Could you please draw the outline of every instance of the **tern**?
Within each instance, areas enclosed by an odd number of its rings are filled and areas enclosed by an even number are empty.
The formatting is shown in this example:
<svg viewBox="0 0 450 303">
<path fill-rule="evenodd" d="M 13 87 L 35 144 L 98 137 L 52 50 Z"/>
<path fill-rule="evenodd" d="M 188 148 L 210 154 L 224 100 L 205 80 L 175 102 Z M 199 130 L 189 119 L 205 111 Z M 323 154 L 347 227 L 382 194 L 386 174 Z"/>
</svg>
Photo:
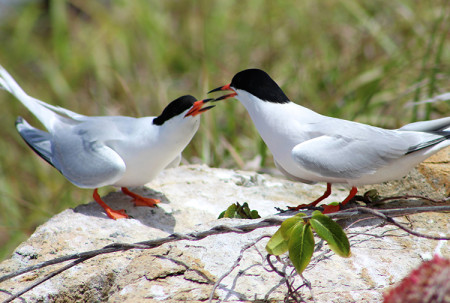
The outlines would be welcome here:
<svg viewBox="0 0 450 303">
<path fill-rule="evenodd" d="M 450 117 L 408 124 L 398 129 L 390 130 L 322 115 L 291 101 L 272 78 L 264 71 L 257 69 L 248 69 L 237 73 L 229 84 L 213 89 L 209 93 L 220 91 L 231 91 L 233 92 L 215 99 L 217 101 L 235 97 L 244 105 L 260 135 L 272 153 L 276 167 L 288 178 L 310 184 L 326 182 L 327 188 L 324 194 L 312 203 L 299 205 L 295 209 L 314 206 L 331 194 L 331 183 L 344 184 L 351 187 L 349 195 L 338 205 L 328 205 L 324 207 L 324 213 L 330 213 L 338 210 L 356 195 L 358 186 L 377 183 L 401 178 L 416 165 L 440 150 L 450 145 Z"/>
<path fill-rule="evenodd" d="M 120 187 L 124 193 L 132 197 L 136 206 L 154 206 L 160 200 L 146 198 L 129 191 L 127 187 L 144 185 L 157 176 L 164 168 L 177 166 L 181 158 L 181 153 L 191 140 L 198 129 L 200 121 L 200 115 L 214 106 L 202 106 L 213 99 L 197 100 L 192 96 L 185 95 L 169 103 L 159 116 L 137 118 L 122 116 L 85 116 L 60 107 L 53 106 L 27 95 L 7 71 L 0 65 L 0 87 L 15 96 L 44 126 L 48 132 L 35 128 L 20 116 L 16 122 L 16 128 L 23 139 L 37 154 L 54 167 L 73 184 L 82 188 L 94 188 L 93 198 L 105 211 L 108 217 L 114 219 L 129 218 L 124 210 L 114 210 L 103 201 L 98 194 L 97 188 L 110 185 Z"/>
</svg>

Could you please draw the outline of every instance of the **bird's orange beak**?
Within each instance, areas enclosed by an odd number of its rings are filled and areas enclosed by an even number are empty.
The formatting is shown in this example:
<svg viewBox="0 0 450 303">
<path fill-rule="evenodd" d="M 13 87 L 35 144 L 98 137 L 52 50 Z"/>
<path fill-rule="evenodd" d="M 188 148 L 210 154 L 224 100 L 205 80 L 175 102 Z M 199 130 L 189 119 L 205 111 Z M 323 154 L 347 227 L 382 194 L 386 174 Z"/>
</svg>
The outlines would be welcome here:
<svg viewBox="0 0 450 303">
<path fill-rule="evenodd" d="M 223 86 L 222 86 L 212 90 L 208 92 L 208 94 L 213 92 L 225 90 L 233 91 L 232 93 L 219 97 L 213 100 L 216 101 L 223 100 L 234 97 L 238 94 L 230 87 L 230 84 L 228 84 Z"/>
<path fill-rule="evenodd" d="M 201 108 L 205 103 L 215 100 L 213 99 L 205 99 L 203 100 L 195 101 L 191 109 L 186 113 L 185 117 L 190 116 L 195 116 L 205 112 L 210 109 L 214 107 L 216 105 L 213 105 Z"/>
</svg>

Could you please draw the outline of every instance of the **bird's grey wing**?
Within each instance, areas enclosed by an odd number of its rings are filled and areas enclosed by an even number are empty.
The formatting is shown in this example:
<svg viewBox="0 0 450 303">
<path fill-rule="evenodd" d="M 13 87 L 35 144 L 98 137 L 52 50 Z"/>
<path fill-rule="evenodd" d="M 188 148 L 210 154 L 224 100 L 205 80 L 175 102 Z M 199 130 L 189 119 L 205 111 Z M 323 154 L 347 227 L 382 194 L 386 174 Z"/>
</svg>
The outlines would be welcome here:
<svg viewBox="0 0 450 303">
<path fill-rule="evenodd" d="M 94 188 L 114 184 L 122 177 L 126 170 L 126 166 L 120 155 L 102 141 L 97 139 L 90 138 L 88 134 L 82 134 L 71 131 L 65 131 L 57 132 L 53 135 L 52 154 L 52 161 L 55 165 L 70 182 L 80 187 L 89 188 Z"/>
<path fill-rule="evenodd" d="M 44 131 L 37 129 L 33 127 L 25 120 L 20 116 L 16 121 L 16 127 L 18 131 L 21 136 L 31 149 L 33 149 L 36 153 L 50 164 L 59 170 L 52 162 L 51 141 L 51 135 Z"/>
<path fill-rule="evenodd" d="M 168 168 L 173 168 L 178 167 L 181 161 L 181 154 L 178 154 L 176 158 L 169 163 L 165 168 L 167 169 Z"/>
<path fill-rule="evenodd" d="M 291 154 L 294 160 L 304 168 L 317 174 L 326 177 L 352 179 L 368 174 L 372 174 L 379 168 L 386 165 L 394 159 L 401 157 L 407 152 L 410 144 L 399 135 L 388 132 L 370 131 L 365 138 L 357 137 L 348 137 L 336 135 L 331 136 L 323 135 L 296 145 L 293 149 Z"/>
<path fill-rule="evenodd" d="M 22 137 L 29 146 L 40 156 L 50 164 L 60 171 L 70 182 L 80 187 L 94 188 L 113 184 L 122 177 L 125 171 L 125 164 L 119 155 L 113 150 L 99 141 L 90 141 L 86 138 L 70 132 L 70 127 L 66 130 L 53 135 L 41 130 L 34 128 L 23 119 L 19 117 L 16 122 L 16 127 Z"/>
</svg>

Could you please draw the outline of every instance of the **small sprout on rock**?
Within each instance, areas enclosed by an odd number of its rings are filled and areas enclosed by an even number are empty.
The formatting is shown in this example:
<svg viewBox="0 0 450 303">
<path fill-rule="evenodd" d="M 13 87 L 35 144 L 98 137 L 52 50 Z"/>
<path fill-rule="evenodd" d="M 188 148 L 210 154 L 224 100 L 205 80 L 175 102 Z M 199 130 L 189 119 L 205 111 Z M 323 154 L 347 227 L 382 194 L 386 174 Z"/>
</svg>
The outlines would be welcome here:
<svg viewBox="0 0 450 303">
<path fill-rule="evenodd" d="M 228 207 L 227 210 L 223 211 L 219 216 L 218 219 L 225 218 L 229 218 L 250 219 L 256 219 L 260 218 L 260 215 L 259 215 L 257 210 L 250 210 L 248 203 L 246 202 L 242 205 L 241 206 L 239 202 L 236 202 Z"/>
</svg>

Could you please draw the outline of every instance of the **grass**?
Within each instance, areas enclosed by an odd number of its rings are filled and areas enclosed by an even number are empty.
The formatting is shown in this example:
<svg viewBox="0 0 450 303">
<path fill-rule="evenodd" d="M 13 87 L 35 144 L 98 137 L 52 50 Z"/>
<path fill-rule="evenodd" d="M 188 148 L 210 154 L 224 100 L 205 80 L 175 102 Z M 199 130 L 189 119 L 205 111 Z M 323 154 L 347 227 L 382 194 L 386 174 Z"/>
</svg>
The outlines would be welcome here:
<svg viewBox="0 0 450 303">
<path fill-rule="evenodd" d="M 47 102 L 89 115 L 126 115 L 139 116 L 159 114 L 168 102 L 186 93 L 203 99 L 210 89 L 229 83 L 236 72 L 249 67 L 257 67 L 266 70 L 296 102 L 324 114 L 390 128 L 398 127 L 410 121 L 448 116 L 450 109 L 449 101 L 417 106 L 407 105 L 450 90 L 450 58 L 449 45 L 450 4 L 446 1 L 379 1 L 328 0 L 324 1 L 155 1 L 142 0 L 128 1 L 54 1 L 45 8 L 38 0 L 18 6 L 2 17 L 0 24 L 0 62 L 16 79 L 29 94 Z M 5 92 L 0 92 L 0 105 L 3 112 L 0 127 L 0 258 L 4 258 L 38 226 L 60 211 L 90 201 L 92 191 L 79 189 L 68 182 L 55 170 L 37 157 L 22 141 L 13 125 L 19 114 L 36 126 L 40 124 L 22 105 Z M 243 168 L 256 157 L 260 157 L 260 167 L 273 166 L 270 156 L 242 106 L 235 100 L 221 102 L 215 109 L 204 116 L 198 133 L 183 154 L 186 162 L 202 162 L 215 167 Z M 103 194 L 112 188 L 104 188 Z"/>
</svg>

